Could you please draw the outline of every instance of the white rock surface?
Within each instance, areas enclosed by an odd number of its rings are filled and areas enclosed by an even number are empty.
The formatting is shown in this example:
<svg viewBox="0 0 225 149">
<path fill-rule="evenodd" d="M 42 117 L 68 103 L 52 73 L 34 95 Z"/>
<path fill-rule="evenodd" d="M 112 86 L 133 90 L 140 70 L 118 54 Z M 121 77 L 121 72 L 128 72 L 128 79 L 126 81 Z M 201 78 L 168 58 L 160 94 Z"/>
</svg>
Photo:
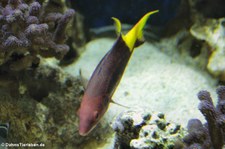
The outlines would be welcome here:
<svg viewBox="0 0 225 149">
<path fill-rule="evenodd" d="M 225 71 L 224 73 L 225 67 L 225 54 L 224 56 L 225 50 L 225 28 L 224 26 L 225 18 L 222 18 L 218 19 L 208 19 L 203 22 L 200 22 L 196 23 L 191 27 L 190 32 L 193 36 L 200 40 L 203 40 L 207 42 L 211 48 L 211 51 L 212 53 L 209 58 L 207 67 L 208 71 L 216 77 L 220 77 L 221 80 L 225 80 Z"/>
<path fill-rule="evenodd" d="M 200 90 L 204 89 L 210 91 L 215 100 L 215 87 L 216 81 L 211 78 L 207 73 L 200 70 L 196 67 L 187 65 L 186 60 L 175 53 L 170 56 L 165 54 L 163 51 L 178 51 L 174 50 L 177 40 L 175 39 L 161 41 L 160 43 L 154 44 L 146 43 L 135 50 L 126 69 L 123 77 L 113 97 L 114 101 L 132 108 L 144 108 L 150 111 L 162 112 L 166 114 L 166 119 L 186 126 L 189 119 L 196 118 L 204 119 L 202 115 L 198 110 L 198 104 L 199 102 L 196 95 Z M 85 52 L 81 55 L 78 61 L 71 65 L 63 69 L 74 76 L 79 75 L 79 69 L 81 69 L 84 76 L 88 78 L 90 77 L 96 66 L 104 55 L 111 47 L 116 39 L 109 39 L 103 38 L 94 40 L 87 44 L 85 48 Z M 127 109 L 117 105 L 111 104 L 105 116 L 108 123 L 110 123 L 117 114 Z"/>
</svg>

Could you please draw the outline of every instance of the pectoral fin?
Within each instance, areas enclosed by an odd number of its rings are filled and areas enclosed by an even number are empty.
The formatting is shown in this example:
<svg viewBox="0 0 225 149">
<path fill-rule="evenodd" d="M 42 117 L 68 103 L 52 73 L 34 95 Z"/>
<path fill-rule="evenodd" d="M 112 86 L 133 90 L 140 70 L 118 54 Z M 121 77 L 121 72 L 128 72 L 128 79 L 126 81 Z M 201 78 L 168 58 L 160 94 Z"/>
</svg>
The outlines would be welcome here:
<svg viewBox="0 0 225 149">
<path fill-rule="evenodd" d="M 81 81 L 81 85 L 82 85 L 84 91 L 85 91 L 88 83 L 88 79 L 84 78 L 82 74 L 82 70 L 80 68 L 79 71 L 79 76 Z"/>
<path fill-rule="evenodd" d="M 110 102 L 119 106 L 121 106 L 125 108 L 129 108 L 131 107 L 125 106 L 123 105 L 118 103 L 111 99 Z"/>
</svg>

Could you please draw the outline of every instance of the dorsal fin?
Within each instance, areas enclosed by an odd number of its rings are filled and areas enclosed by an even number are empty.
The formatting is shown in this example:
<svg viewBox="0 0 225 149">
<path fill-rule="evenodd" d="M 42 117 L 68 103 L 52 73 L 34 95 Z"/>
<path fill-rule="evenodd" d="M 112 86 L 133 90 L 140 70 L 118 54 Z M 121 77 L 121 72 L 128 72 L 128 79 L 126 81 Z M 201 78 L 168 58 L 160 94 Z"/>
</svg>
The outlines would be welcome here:
<svg viewBox="0 0 225 149">
<path fill-rule="evenodd" d="M 117 36 L 119 36 L 121 33 L 121 28 L 122 28 L 120 20 L 118 18 L 112 17 L 112 18 L 114 21 L 114 25 L 116 29 Z"/>
</svg>

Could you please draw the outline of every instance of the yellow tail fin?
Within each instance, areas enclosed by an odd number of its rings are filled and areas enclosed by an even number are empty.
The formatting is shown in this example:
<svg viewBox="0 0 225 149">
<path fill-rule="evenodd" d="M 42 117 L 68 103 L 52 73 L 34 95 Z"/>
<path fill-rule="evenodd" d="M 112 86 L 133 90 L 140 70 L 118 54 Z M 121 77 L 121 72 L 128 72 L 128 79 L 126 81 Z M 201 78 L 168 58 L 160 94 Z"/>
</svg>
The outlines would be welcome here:
<svg viewBox="0 0 225 149">
<path fill-rule="evenodd" d="M 158 10 L 153 11 L 149 12 L 142 17 L 138 22 L 126 35 L 122 35 L 123 39 L 128 47 L 129 47 L 129 48 L 131 52 L 134 48 L 136 42 L 138 41 L 142 41 L 143 39 L 143 31 L 142 31 L 150 15 L 151 15 L 158 12 Z M 117 33 L 120 33 L 121 31 L 121 24 L 119 20 L 120 19 L 114 18 L 112 18 L 115 22 L 116 29 Z"/>
</svg>

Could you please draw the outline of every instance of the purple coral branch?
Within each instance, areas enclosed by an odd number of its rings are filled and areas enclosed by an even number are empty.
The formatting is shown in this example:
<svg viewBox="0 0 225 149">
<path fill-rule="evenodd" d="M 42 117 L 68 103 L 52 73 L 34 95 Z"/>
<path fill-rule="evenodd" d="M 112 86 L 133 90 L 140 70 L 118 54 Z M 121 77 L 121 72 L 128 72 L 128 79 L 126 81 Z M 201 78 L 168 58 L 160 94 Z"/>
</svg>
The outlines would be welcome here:
<svg viewBox="0 0 225 149">
<path fill-rule="evenodd" d="M 225 86 L 220 86 L 218 89 L 217 87 L 218 101 L 216 108 L 218 112 L 219 111 L 220 112 L 220 116 L 218 120 L 218 123 L 220 127 L 221 127 L 224 134 L 225 134 Z"/>
<path fill-rule="evenodd" d="M 224 141 L 223 132 L 218 122 L 219 122 L 219 119 L 224 116 L 221 116 L 221 112 L 216 109 L 213 104 L 212 99 L 210 96 L 210 93 L 207 91 L 201 91 L 198 93 L 198 97 L 200 101 L 201 101 L 199 105 L 199 109 L 201 112 L 205 117 L 207 121 L 209 134 L 210 134 L 210 138 L 212 143 L 212 145 L 214 148 L 215 149 L 222 149 L 222 148 Z"/>
<path fill-rule="evenodd" d="M 38 16 L 41 8 L 41 6 L 38 2 L 34 2 L 30 4 L 30 7 L 29 12 L 30 16 Z"/>
<path fill-rule="evenodd" d="M 61 60 L 68 51 L 70 47 L 65 44 L 67 34 L 66 29 L 70 21 L 74 15 L 74 10 L 69 9 L 64 13 L 60 10 L 50 7 L 50 5 L 43 7 L 38 1 L 34 1 L 31 3 L 21 0 L 7 0 L 9 1 L 0 2 L 0 41 L 0 55 L 4 55 L 4 57 L 1 57 L 1 65 L 4 65 L 9 68 L 9 70 L 15 69 L 14 65 L 18 67 L 17 71 L 28 68 L 33 64 L 38 62 L 39 56 L 46 57 L 54 57 Z M 54 9 L 54 13 L 50 10 Z M 19 64 L 20 66 L 16 65 Z"/>
<path fill-rule="evenodd" d="M 202 125 L 201 121 L 197 119 L 193 119 L 189 120 L 188 125 L 188 135 L 186 135 L 183 139 L 185 149 L 191 149 L 195 148 L 204 149 L 222 149 L 224 144 L 225 121 L 224 108 L 225 110 L 225 86 L 221 86 L 217 88 L 218 99 L 218 103 L 216 107 L 213 104 L 213 102 L 209 92 L 204 90 L 199 92 L 198 95 L 199 101 L 200 99 L 199 109 L 204 116 L 207 122 L 203 125 Z"/>
<path fill-rule="evenodd" d="M 208 142 L 208 140 L 206 141 L 207 135 L 207 130 L 203 125 L 200 120 L 196 119 L 192 119 L 190 120 L 189 120 L 187 128 L 188 128 L 188 135 L 183 138 L 183 140 L 186 144 L 191 145 L 192 145 L 194 141 L 195 143 L 196 144 L 203 144 L 205 143 L 203 142 Z M 210 147 L 206 147 L 206 149 L 207 149 Z"/>
<path fill-rule="evenodd" d="M 28 36 L 35 36 L 46 35 L 46 33 L 48 29 L 48 25 L 46 24 L 32 24 L 30 25 L 29 25 L 25 31 L 25 34 Z"/>
<path fill-rule="evenodd" d="M 65 33 L 67 25 L 75 13 L 76 12 L 72 9 L 70 9 L 66 11 L 64 15 L 63 15 L 59 21 L 59 22 L 54 34 L 53 41 L 57 42 L 55 43 L 60 43 L 60 44 L 64 42 L 66 38 Z"/>
<path fill-rule="evenodd" d="M 218 103 L 216 109 L 218 110 L 223 114 L 225 114 L 225 86 L 221 86 L 217 89 L 218 99 Z"/>
</svg>

